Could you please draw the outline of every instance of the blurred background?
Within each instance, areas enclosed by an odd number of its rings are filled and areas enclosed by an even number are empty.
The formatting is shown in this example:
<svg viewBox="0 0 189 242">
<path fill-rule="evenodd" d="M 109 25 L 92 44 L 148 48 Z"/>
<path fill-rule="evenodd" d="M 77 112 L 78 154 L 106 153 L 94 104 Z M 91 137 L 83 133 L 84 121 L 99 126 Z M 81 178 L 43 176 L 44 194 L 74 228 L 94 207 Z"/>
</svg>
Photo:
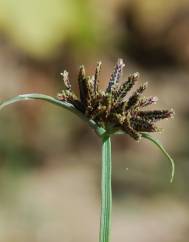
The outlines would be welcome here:
<svg viewBox="0 0 189 242">
<path fill-rule="evenodd" d="M 102 60 L 101 86 L 105 87 L 117 58 L 122 57 L 126 63 L 123 79 L 133 72 L 141 72 L 141 81 L 149 81 L 149 87 L 145 95 L 157 95 L 160 99 L 156 108 L 174 108 L 176 112 L 175 120 L 163 121 L 158 125 L 166 130 L 161 134 L 156 135 L 176 160 L 176 175 L 174 183 L 170 184 L 170 165 L 158 149 L 143 139 L 139 144 L 127 136 L 113 137 L 113 206 L 112 241 L 126 242 L 188 242 L 189 234 L 189 190 L 188 186 L 189 156 L 189 128 L 188 124 L 189 118 L 189 4 L 189 0 L 111 0 L 107 1 L 93 0 L 39 0 L 0 0 L 0 99 L 6 98 L 25 93 L 36 92 L 55 96 L 63 87 L 63 82 L 59 74 L 65 69 L 69 71 L 73 86 L 76 87 L 77 74 L 79 65 L 84 64 L 89 74 L 93 73 L 97 61 Z M 98 242 L 100 196 L 101 142 L 85 123 L 72 114 L 57 107 L 38 101 L 17 103 L 0 112 L 0 242 L 89 242 Z"/>
</svg>

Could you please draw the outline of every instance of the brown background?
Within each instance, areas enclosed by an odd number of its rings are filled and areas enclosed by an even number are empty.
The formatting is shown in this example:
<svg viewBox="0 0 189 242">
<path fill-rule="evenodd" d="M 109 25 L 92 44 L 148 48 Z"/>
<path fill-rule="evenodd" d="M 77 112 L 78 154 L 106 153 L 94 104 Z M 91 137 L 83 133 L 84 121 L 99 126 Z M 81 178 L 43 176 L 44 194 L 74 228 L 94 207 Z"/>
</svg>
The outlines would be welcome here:
<svg viewBox="0 0 189 242">
<path fill-rule="evenodd" d="M 176 112 L 175 119 L 161 122 L 160 126 L 166 130 L 157 136 L 176 160 L 176 176 L 173 184 L 169 184 L 170 170 L 169 163 L 153 145 L 143 139 L 139 144 L 127 136 L 113 138 L 113 204 L 112 241 L 126 242 L 187 242 L 189 235 L 189 215 L 188 208 L 189 191 L 188 187 L 189 177 L 188 150 L 189 138 L 189 107 L 189 4 L 188 0 L 134 0 L 130 1 L 70 0 L 35 0 L 31 1 L 21 0 L 0 0 L 0 95 L 2 99 L 29 92 L 39 92 L 54 96 L 64 86 L 59 73 L 65 69 L 69 71 L 73 86 L 76 88 L 77 71 L 80 64 L 85 64 L 88 74 L 92 73 L 98 60 L 102 60 L 103 66 L 101 77 L 101 86 L 105 87 L 117 58 L 122 57 L 126 63 L 124 78 L 134 71 L 140 71 L 142 81 L 148 81 L 150 85 L 145 95 L 157 95 L 160 99 L 156 108 L 174 108 Z M 100 141 L 86 125 L 72 114 L 46 103 L 33 101 L 14 104 L 0 112 L 0 242 L 92 242 L 98 241 L 100 194 L 100 172 L 101 146 Z"/>
</svg>

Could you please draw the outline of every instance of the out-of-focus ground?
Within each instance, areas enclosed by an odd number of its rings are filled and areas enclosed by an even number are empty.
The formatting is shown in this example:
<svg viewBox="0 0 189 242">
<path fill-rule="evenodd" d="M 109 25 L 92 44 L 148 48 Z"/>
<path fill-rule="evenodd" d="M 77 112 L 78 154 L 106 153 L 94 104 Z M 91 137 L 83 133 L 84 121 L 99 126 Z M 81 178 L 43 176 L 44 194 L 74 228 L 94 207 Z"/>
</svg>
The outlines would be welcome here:
<svg viewBox="0 0 189 242">
<path fill-rule="evenodd" d="M 122 57 L 126 62 L 124 78 L 129 74 L 136 71 L 140 71 L 142 81 L 149 81 L 149 87 L 145 95 L 157 95 L 160 100 L 154 108 L 174 108 L 176 112 L 175 119 L 159 123 L 166 130 L 161 134 L 156 134 L 172 155 L 176 162 L 176 176 L 173 184 L 169 184 L 170 172 L 169 163 L 153 145 L 143 139 L 139 144 L 127 136 L 113 137 L 113 208 L 112 241 L 126 242 L 188 242 L 189 234 L 189 191 L 188 187 L 189 177 L 189 135 L 189 107 L 189 0 L 136 0 L 128 1 L 70 0 L 57 1 L 43 0 L 23 1 L 0 0 L 0 100 L 23 93 L 39 92 L 55 96 L 64 87 L 59 73 L 65 69 L 69 71 L 73 86 L 76 87 L 77 73 L 80 64 L 85 64 L 88 74 L 93 71 L 97 60 L 103 60 L 103 66 L 100 85 L 105 86 L 117 58 Z M 101 147 L 100 141 L 87 126 L 72 114 L 46 103 L 32 101 L 19 103 L 1 111 L 0 116 L 0 242 L 79 242 L 98 241 L 100 202 L 100 189 Z"/>
</svg>

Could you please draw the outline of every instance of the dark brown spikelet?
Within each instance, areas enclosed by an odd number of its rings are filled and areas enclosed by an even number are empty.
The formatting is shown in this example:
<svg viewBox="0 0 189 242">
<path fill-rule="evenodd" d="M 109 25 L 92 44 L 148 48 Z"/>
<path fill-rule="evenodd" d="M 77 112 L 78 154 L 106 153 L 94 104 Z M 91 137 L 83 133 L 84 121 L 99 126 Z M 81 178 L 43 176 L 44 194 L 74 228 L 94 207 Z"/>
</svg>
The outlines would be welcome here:
<svg viewBox="0 0 189 242">
<path fill-rule="evenodd" d="M 129 99 L 126 106 L 126 111 L 136 106 L 139 102 L 142 94 L 145 90 L 147 87 L 148 83 L 147 82 L 145 83 L 139 87 Z"/>
<path fill-rule="evenodd" d="M 144 120 L 138 117 L 135 118 L 134 116 L 133 118 L 131 118 L 130 122 L 132 127 L 133 127 L 134 130 L 142 132 L 156 132 L 160 130 L 154 125 L 154 123 L 149 122 L 146 120 Z"/>
<path fill-rule="evenodd" d="M 158 120 L 165 119 L 173 117 L 174 113 L 174 111 L 172 110 L 156 110 L 152 111 L 141 111 L 136 114 L 143 119 L 153 122 L 160 121 Z"/>
<path fill-rule="evenodd" d="M 120 77 L 124 66 L 123 60 L 119 58 L 115 66 L 106 90 L 105 92 L 99 88 L 99 75 L 101 68 L 101 62 L 98 62 L 96 68 L 94 76 L 86 76 L 84 66 L 81 66 L 79 71 L 78 80 L 80 98 L 77 97 L 72 90 L 67 71 L 62 72 L 65 88 L 57 97 L 60 101 L 67 102 L 71 104 L 88 118 L 93 120 L 100 126 L 107 130 L 107 132 L 114 132 L 114 130 L 122 130 L 136 140 L 141 139 L 141 132 L 157 132 L 161 130 L 156 126 L 156 122 L 163 119 L 171 118 L 175 115 L 173 110 L 154 110 L 144 111 L 143 108 L 155 103 L 158 101 L 158 97 L 152 97 L 144 98 L 143 93 L 147 87 L 147 82 L 142 85 L 129 97 L 128 93 L 134 86 L 138 82 L 139 74 L 135 73 L 129 76 L 127 81 L 119 84 Z"/>
<path fill-rule="evenodd" d="M 150 106 L 148 105 L 156 104 L 158 100 L 158 97 L 154 96 L 156 97 L 150 97 L 142 99 L 140 101 L 138 105 L 138 107 L 142 108 L 143 107 Z"/>
<path fill-rule="evenodd" d="M 141 138 L 141 134 L 131 126 L 130 122 L 126 119 L 125 120 L 123 124 L 122 129 L 127 133 L 133 138 L 136 140 L 139 140 Z"/>
<path fill-rule="evenodd" d="M 96 92 L 98 92 L 99 86 L 99 75 L 101 70 L 101 66 L 102 64 L 100 60 L 97 64 L 95 72 L 94 81 L 94 91 L 96 95 Z"/>
<path fill-rule="evenodd" d="M 76 107 L 79 111 L 84 112 L 84 108 L 80 101 L 74 93 L 69 90 L 64 90 L 60 93 L 58 93 L 57 98 L 62 101 L 67 102 L 71 104 Z"/>
<path fill-rule="evenodd" d="M 69 74 L 65 69 L 63 73 L 61 73 L 61 75 L 63 78 L 64 83 L 66 88 L 67 89 L 71 91 L 71 84 L 69 80 Z"/>
<path fill-rule="evenodd" d="M 87 78 L 86 76 L 85 82 L 84 80 L 86 91 L 85 99 L 86 111 L 86 115 L 87 115 L 93 110 L 93 106 L 94 90 L 94 80 L 93 78 L 88 76 Z M 84 106 L 84 103 L 83 104 Z"/>
<path fill-rule="evenodd" d="M 111 91 L 116 85 L 119 81 L 121 76 L 122 71 L 125 65 L 126 64 L 124 64 L 122 59 L 118 59 L 117 64 L 116 64 L 113 72 L 111 76 L 110 80 L 108 84 L 108 86 L 106 90 L 107 93 L 110 93 Z"/>
<path fill-rule="evenodd" d="M 86 106 L 86 94 L 87 90 L 86 83 L 86 78 L 85 69 L 83 65 L 81 65 L 79 70 L 78 81 L 79 86 L 80 96 L 81 103 L 85 106 Z"/>
<path fill-rule="evenodd" d="M 138 82 L 139 75 L 138 71 L 137 73 L 135 73 L 129 76 L 127 81 L 122 84 L 115 93 L 117 102 L 123 101 L 122 100 L 132 88 L 136 82 L 137 80 Z"/>
</svg>

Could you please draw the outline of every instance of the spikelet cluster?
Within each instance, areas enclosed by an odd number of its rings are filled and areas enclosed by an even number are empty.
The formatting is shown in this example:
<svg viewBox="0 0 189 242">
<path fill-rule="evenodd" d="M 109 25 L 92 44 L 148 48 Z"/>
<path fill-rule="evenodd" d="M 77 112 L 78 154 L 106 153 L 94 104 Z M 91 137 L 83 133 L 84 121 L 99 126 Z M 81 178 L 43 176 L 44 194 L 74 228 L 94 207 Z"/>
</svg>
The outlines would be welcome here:
<svg viewBox="0 0 189 242">
<path fill-rule="evenodd" d="M 158 101 L 158 97 L 144 97 L 143 93 L 147 87 L 147 83 L 142 84 L 139 88 L 130 95 L 128 94 L 139 79 L 139 73 L 135 73 L 129 76 L 127 80 L 123 82 L 120 82 L 120 78 L 125 65 L 122 59 L 118 59 L 105 91 L 99 88 L 99 76 L 101 69 L 101 62 L 98 62 L 96 68 L 94 75 L 90 76 L 86 75 L 84 66 L 80 66 L 78 77 L 79 93 L 80 91 L 79 97 L 76 96 L 72 90 L 71 84 L 69 78 L 68 72 L 64 71 L 61 75 L 62 75 L 65 87 L 63 91 L 56 96 L 61 101 L 70 103 L 88 118 L 93 120 L 100 126 L 104 128 L 108 131 L 113 129 L 122 130 L 128 134 L 136 140 L 141 139 L 141 132 L 156 132 L 161 130 L 156 125 L 156 121 L 173 117 L 175 111 L 171 110 L 155 110 L 145 111 L 143 108 L 155 103 Z"/>
</svg>

